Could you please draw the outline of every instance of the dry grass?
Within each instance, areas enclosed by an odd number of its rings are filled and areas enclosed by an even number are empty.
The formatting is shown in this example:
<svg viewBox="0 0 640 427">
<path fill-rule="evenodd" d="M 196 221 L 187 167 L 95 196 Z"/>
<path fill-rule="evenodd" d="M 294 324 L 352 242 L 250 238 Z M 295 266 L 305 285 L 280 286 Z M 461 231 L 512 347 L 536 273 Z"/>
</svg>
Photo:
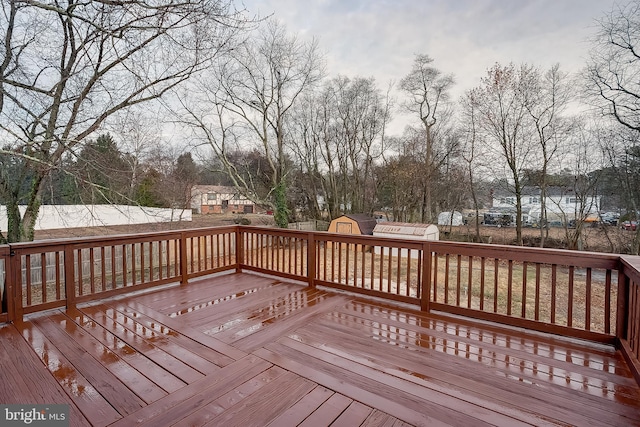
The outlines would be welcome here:
<svg viewBox="0 0 640 427">
<path fill-rule="evenodd" d="M 596 226 L 594 227 L 585 227 L 582 231 L 582 250 L 595 252 L 616 253 L 630 253 L 635 233 L 615 226 Z M 516 227 L 499 227 L 480 226 L 481 241 L 485 243 L 509 245 L 516 245 Z M 476 233 L 475 226 L 466 225 L 457 227 L 440 227 L 440 240 L 472 242 L 476 240 Z M 574 233 L 573 229 L 568 230 L 558 227 L 548 229 L 548 235 L 545 242 L 545 248 L 571 249 L 567 242 L 567 232 Z M 523 241 L 525 246 L 540 247 L 540 229 L 530 228 L 522 228 Z"/>
</svg>

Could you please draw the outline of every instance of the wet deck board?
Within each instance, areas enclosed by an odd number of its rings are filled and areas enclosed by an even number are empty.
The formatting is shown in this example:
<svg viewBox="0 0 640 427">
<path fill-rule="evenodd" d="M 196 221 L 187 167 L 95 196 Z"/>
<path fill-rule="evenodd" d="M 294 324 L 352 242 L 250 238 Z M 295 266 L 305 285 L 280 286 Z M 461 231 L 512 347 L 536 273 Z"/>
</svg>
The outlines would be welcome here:
<svg viewBox="0 0 640 427">
<path fill-rule="evenodd" d="M 585 376 L 580 377 L 583 390 L 576 392 L 576 384 L 567 383 L 566 377 L 562 377 L 563 384 L 547 383 L 549 372 L 545 372 L 543 367 L 535 368 L 537 375 L 527 375 L 527 366 L 534 366 L 530 361 L 517 362 L 509 369 L 505 368 L 505 361 L 491 345 L 485 344 L 482 357 L 473 357 L 467 346 L 459 346 L 455 349 L 457 341 L 445 336 L 439 337 L 440 347 L 433 341 L 429 340 L 430 330 L 404 326 L 404 330 L 387 328 L 383 318 L 378 318 L 376 327 L 358 328 L 356 322 L 347 325 L 344 317 L 335 316 L 335 323 L 322 318 L 311 326 L 300 328 L 290 338 L 278 340 L 280 343 L 302 352 L 351 369 L 354 362 L 424 386 L 431 390 L 441 392 L 535 424 L 564 421 L 570 423 L 580 420 L 586 423 L 595 421 L 612 424 L 639 423 L 637 388 L 630 388 L 626 379 L 622 378 L 619 384 L 608 384 L 617 393 L 610 392 L 610 399 L 602 399 L 605 390 L 585 386 L 591 379 Z M 381 346 L 372 346 L 371 339 L 388 343 Z M 448 348 L 445 342 L 449 338 L 453 348 Z M 465 334 L 459 327 L 457 333 Z M 296 341 L 307 345 L 302 347 Z"/>
<path fill-rule="evenodd" d="M 50 317 L 40 317 L 33 321 L 36 327 L 54 343 L 58 350 L 80 374 L 88 380 L 96 389 L 120 414 L 125 415 L 136 411 L 145 406 L 145 402 L 130 387 L 135 385 L 135 380 L 130 382 L 123 369 L 119 374 L 112 372 L 108 368 L 118 369 L 117 361 L 112 359 L 110 353 L 105 353 L 105 357 L 96 359 L 88 353 L 82 342 L 77 341 L 68 335 L 55 324 L 55 320 Z M 128 370 L 127 374 L 132 374 Z"/>
<path fill-rule="evenodd" d="M 97 388 L 101 387 L 98 383 L 94 384 L 89 379 L 84 377 L 64 355 L 57 348 L 32 322 L 15 325 L 15 326 L 39 357 L 48 369 L 50 373 L 91 424 L 97 426 L 106 426 L 122 417 Z M 36 397 L 30 399 L 16 403 L 34 403 Z M 3 394 L 0 401 L 8 401 L 11 397 Z"/>
<path fill-rule="evenodd" d="M 0 372 L 2 372 L 2 381 L 0 381 L 0 401 L 4 404 L 22 404 L 26 403 L 39 404 L 65 404 L 69 405 L 72 426 L 89 426 L 90 424 L 76 405 L 73 400 L 56 380 L 15 328 L 10 326 L 0 327 Z"/>
<path fill-rule="evenodd" d="M 368 426 L 443 425 L 640 425 L 640 390 L 620 354 L 610 347 L 595 345 L 408 309 L 251 274 L 233 274 L 199 280 L 187 285 L 166 287 L 146 294 L 107 300 L 68 312 L 59 310 L 29 318 L 22 324 L 0 328 L 0 369 L 5 372 L 0 390 L 0 402 L 70 403 L 74 425 L 154 426 L 177 425 Z"/>
</svg>

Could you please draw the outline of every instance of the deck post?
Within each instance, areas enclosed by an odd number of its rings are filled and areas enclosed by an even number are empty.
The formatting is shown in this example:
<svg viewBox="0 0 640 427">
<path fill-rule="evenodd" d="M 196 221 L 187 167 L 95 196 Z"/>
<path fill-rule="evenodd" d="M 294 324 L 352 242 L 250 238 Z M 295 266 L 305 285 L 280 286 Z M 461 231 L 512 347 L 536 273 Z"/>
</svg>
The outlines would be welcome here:
<svg viewBox="0 0 640 427">
<path fill-rule="evenodd" d="M 73 246 L 68 245 L 64 245 L 64 271 L 65 289 L 66 309 L 68 310 L 76 308 L 76 298 L 75 275 L 75 263 L 74 250 Z"/>
<path fill-rule="evenodd" d="M 180 262 L 181 282 L 180 280 L 181 285 L 186 285 L 188 282 L 188 264 L 187 257 L 188 259 L 187 248 L 187 240 L 185 232 L 180 232 Z"/>
<path fill-rule="evenodd" d="M 316 279 L 316 249 L 315 232 L 309 232 L 307 239 L 307 279 L 310 287 L 315 287 Z"/>
<path fill-rule="evenodd" d="M 624 273 L 621 269 L 618 273 L 617 307 L 616 322 L 616 337 L 619 339 L 627 339 L 627 324 L 629 309 L 629 303 L 628 299 L 630 283 L 630 279 Z"/>
<path fill-rule="evenodd" d="M 424 243 L 422 250 L 422 280 L 418 285 L 420 288 L 420 299 L 421 311 L 428 312 L 430 311 L 430 295 L 432 271 L 432 255 L 430 243 Z"/>
<path fill-rule="evenodd" d="M 235 236 L 236 266 L 236 273 L 242 272 L 242 268 L 244 264 L 244 230 L 242 226 L 236 226 Z"/>
<path fill-rule="evenodd" d="M 16 319 L 16 305 L 18 304 L 17 297 L 17 283 L 16 271 L 20 271 L 19 264 L 17 269 L 15 263 L 19 261 L 19 256 L 18 258 L 13 250 L 10 247 L 5 258 L 5 280 L 4 287 L 3 304 L 6 303 L 6 306 L 8 321 L 12 321 Z"/>
</svg>

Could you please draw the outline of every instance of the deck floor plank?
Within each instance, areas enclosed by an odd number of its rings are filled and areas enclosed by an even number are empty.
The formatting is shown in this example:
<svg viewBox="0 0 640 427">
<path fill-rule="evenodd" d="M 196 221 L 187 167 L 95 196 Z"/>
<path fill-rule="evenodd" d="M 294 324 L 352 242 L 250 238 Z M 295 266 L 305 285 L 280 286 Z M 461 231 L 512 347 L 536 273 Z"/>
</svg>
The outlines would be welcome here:
<svg viewBox="0 0 640 427">
<path fill-rule="evenodd" d="M 233 362 L 234 359 L 207 346 L 184 335 L 179 331 L 160 323 L 155 319 L 125 305 L 111 304 L 106 304 L 105 307 L 109 307 L 122 316 L 137 324 L 156 336 L 181 348 L 219 367 L 225 366 Z M 192 367 L 196 368 L 196 365 L 201 365 L 205 371 L 208 367 L 206 362 L 202 361 L 197 361 Z"/>
<path fill-rule="evenodd" d="M 110 318 L 132 332 L 135 333 L 151 345 L 163 350 L 194 370 L 204 375 L 214 372 L 221 367 L 188 349 L 183 346 L 183 342 L 192 342 L 191 340 L 185 339 L 172 338 L 171 336 L 174 332 L 167 328 L 154 324 L 150 325 L 146 322 L 134 316 L 130 316 L 126 315 L 121 312 L 110 307 L 96 307 L 102 310 Z M 226 359 L 223 363 L 227 364 Z"/>
<path fill-rule="evenodd" d="M 265 320 L 266 324 L 263 327 L 251 329 L 251 333 L 245 335 L 232 344 L 245 351 L 251 351 L 276 340 L 281 336 L 303 324 L 313 323 L 318 316 L 335 306 L 345 304 L 349 298 L 339 295 L 333 295 L 333 296 L 315 300 L 308 301 L 308 307 L 304 310 L 295 310 L 283 316 Z"/>
<path fill-rule="evenodd" d="M 586 367 L 581 364 L 575 365 L 556 358 L 541 359 L 528 357 L 525 353 L 518 353 L 513 357 L 507 347 L 491 343 L 469 342 L 457 335 L 441 331 L 436 328 L 432 329 L 399 324 L 378 318 L 365 321 L 352 321 L 349 327 L 341 328 L 349 334 L 353 328 L 370 331 L 382 340 L 394 341 L 411 348 L 432 350 L 440 354 L 452 355 L 462 360 L 478 361 L 489 367 L 501 370 L 506 375 L 537 383 L 544 387 L 558 384 L 562 389 L 571 388 L 599 397 L 604 393 L 621 402 L 625 400 L 636 401 L 640 396 L 637 386 L 625 375 L 614 376 L 601 365 L 595 364 L 591 367 Z M 322 319 L 319 321 L 332 323 L 333 327 L 339 327 L 340 322 L 345 323 L 344 319 L 336 321 Z"/>
<path fill-rule="evenodd" d="M 354 362 L 386 373 L 407 381 L 413 382 L 435 392 L 447 395 L 454 399 L 461 399 L 467 402 L 479 405 L 498 413 L 538 425 L 554 424 L 539 415 L 540 404 L 536 402 L 537 408 L 525 409 L 516 405 L 518 396 L 508 390 L 496 390 L 480 381 L 473 381 L 459 375 L 443 373 L 439 370 L 434 369 L 427 362 L 421 363 L 415 363 L 410 359 L 397 359 L 398 356 L 394 350 L 385 348 L 377 349 L 365 340 L 358 340 L 357 336 L 344 336 L 342 341 L 338 341 L 339 336 L 329 337 L 325 334 L 318 335 L 298 330 L 293 338 L 310 345 L 315 342 L 319 349 L 336 356 L 345 359 L 345 363 Z M 345 340 L 359 341 L 351 345 L 347 345 Z M 396 364 L 388 360 L 393 360 Z"/>
<path fill-rule="evenodd" d="M 99 384 L 94 384 L 79 372 L 69 360 L 64 356 L 47 336 L 43 333 L 31 322 L 25 322 L 14 325 L 48 369 L 82 413 L 93 425 L 106 426 L 123 417 L 98 390 Z M 2 396 L 0 401 L 9 400 L 8 396 Z M 32 399 L 23 403 L 33 403 Z"/>
<path fill-rule="evenodd" d="M 217 330 L 208 329 L 207 334 L 214 336 L 218 339 L 236 345 L 236 341 L 274 323 L 280 319 L 284 319 L 305 307 L 309 307 L 318 303 L 327 298 L 329 293 L 313 289 L 299 289 L 293 289 L 286 294 L 282 294 L 275 298 L 267 296 L 260 300 L 250 308 L 245 311 L 238 312 L 229 320 L 225 319 Z"/>
<path fill-rule="evenodd" d="M 292 372 L 287 372 L 273 381 L 264 386 L 261 393 L 255 393 L 248 396 L 237 403 L 206 424 L 208 426 L 222 426 L 229 425 L 261 427 L 269 423 L 281 413 L 286 410 L 315 388 L 316 384 Z"/>
<path fill-rule="evenodd" d="M 86 354 L 91 356 L 123 383 L 126 387 L 147 404 L 167 395 L 167 392 L 121 358 L 114 352 L 79 326 L 69 317 L 65 314 L 52 315 L 47 317 L 47 327 L 50 332 L 54 326 L 60 331 L 64 331 Z"/>
<path fill-rule="evenodd" d="M 300 424 L 300 427 L 314 427 L 330 425 L 353 403 L 353 400 L 341 394 L 336 393 L 319 406 L 319 407 Z"/>
<path fill-rule="evenodd" d="M 0 372 L 2 372 L 2 379 L 0 383 L 0 396 L 4 396 L 0 401 L 4 404 L 23 404 L 27 402 L 34 404 L 68 404 L 70 409 L 69 414 L 71 418 L 70 425 L 79 427 L 91 425 L 70 396 L 66 394 L 62 386 L 51 375 L 48 369 L 36 356 L 14 327 L 0 327 Z"/>
<path fill-rule="evenodd" d="M 197 381 L 205 375 L 193 368 L 179 358 L 165 351 L 166 350 L 151 343 L 134 331 L 126 327 L 118 322 L 105 312 L 93 307 L 82 308 L 84 313 L 88 315 L 95 321 L 136 351 L 142 354 L 157 364 L 166 368 L 181 380 L 187 384 Z"/>
<path fill-rule="evenodd" d="M 180 388 L 184 387 L 186 383 L 161 366 L 155 363 L 144 355 L 133 348 L 106 329 L 98 325 L 95 321 L 79 311 L 75 310 L 66 313 L 87 332 L 100 342 L 106 347 L 154 382 L 164 390 L 170 393 Z"/>
<path fill-rule="evenodd" d="M 172 417 L 178 420 L 198 410 L 221 397 L 231 389 L 235 388 L 273 366 L 272 364 L 252 355 L 248 355 L 222 369 L 215 374 L 207 376 L 149 405 L 135 413 L 114 423 L 112 427 L 125 427 L 146 424 L 152 426 L 158 426 L 167 425 L 159 423 L 159 417 L 165 416 L 170 413 Z"/>
<path fill-rule="evenodd" d="M 145 315 L 170 328 L 175 330 L 179 330 L 181 334 L 215 351 L 225 355 L 236 361 L 242 358 L 246 357 L 247 353 L 193 328 L 185 319 L 175 318 L 169 317 L 158 312 L 152 308 L 139 303 L 134 300 L 129 300 L 124 303 L 121 303 L 116 306 L 120 310 L 136 312 Z"/>
<path fill-rule="evenodd" d="M 503 353 L 507 351 L 509 358 L 513 360 L 512 364 L 519 364 L 518 358 L 526 358 L 528 362 L 536 364 L 547 364 L 552 363 L 556 368 L 570 370 L 574 373 L 589 375 L 604 381 L 614 381 L 634 387 L 636 384 L 622 359 L 614 360 L 607 353 L 600 356 L 585 353 L 584 350 L 571 352 L 564 348 L 555 353 L 552 345 L 546 346 L 545 356 L 536 353 L 541 352 L 542 343 L 537 340 L 538 346 L 534 347 L 523 337 L 519 340 L 514 337 L 506 337 L 502 334 L 498 335 L 491 335 L 485 331 L 475 331 L 471 328 L 466 328 L 458 324 L 452 327 L 445 321 L 438 321 L 432 318 L 430 323 L 423 328 L 412 328 L 411 323 L 426 323 L 428 320 L 417 314 L 409 325 L 405 322 L 397 321 L 381 313 L 377 315 L 364 313 L 360 311 L 357 315 L 364 320 L 369 320 L 369 324 L 378 322 L 383 318 L 387 326 L 409 331 L 422 330 L 430 333 L 423 336 L 439 339 L 455 338 L 455 343 L 464 345 L 465 347 L 487 349 L 497 354 L 501 358 L 507 356 Z M 353 306 L 342 311 L 347 315 L 356 313 Z"/>
<path fill-rule="evenodd" d="M 86 349 L 55 324 L 55 318 L 41 317 L 34 320 L 34 324 L 45 334 L 55 342 L 58 350 L 69 360 L 76 370 L 84 376 L 109 402 L 120 414 L 124 416 L 135 412 L 145 406 L 145 402 L 121 380 L 126 379 L 108 370 L 105 365 L 115 362 L 109 353 L 106 358 L 98 360 L 92 357 L 87 357 Z"/>
<path fill-rule="evenodd" d="M 375 410 L 364 420 L 363 425 L 370 427 L 393 427 L 396 421 L 396 419 L 384 413 L 377 410 Z"/>
<path fill-rule="evenodd" d="M 500 386 L 507 389 L 524 387 L 531 389 L 530 384 L 550 395 L 568 402 L 576 400 L 576 393 L 584 399 L 584 404 L 588 403 L 590 408 L 607 412 L 611 411 L 613 406 L 616 413 L 623 412 L 635 417 L 637 413 L 637 403 L 640 399 L 638 387 L 633 387 L 624 376 L 613 382 L 605 382 L 589 376 L 590 372 L 582 369 L 580 374 L 574 374 L 567 366 L 552 358 L 545 364 L 528 361 L 522 361 L 504 352 L 504 347 L 493 348 L 492 344 L 486 343 L 472 351 L 464 346 L 454 346 L 459 342 L 457 338 L 439 334 L 431 329 L 404 326 L 403 330 L 412 329 L 411 333 L 404 333 L 399 329 L 391 331 L 380 318 L 366 326 L 354 324 L 347 326 L 340 324 L 346 321 L 341 318 L 338 322 L 325 319 L 317 320 L 318 327 L 327 326 L 337 333 L 341 331 L 351 337 L 355 331 L 371 335 L 394 346 L 399 346 L 421 353 L 425 353 L 424 358 L 427 364 L 434 361 L 442 365 L 442 370 L 469 372 L 480 381 L 492 381 L 497 378 L 495 374 L 500 373 L 503 378 L 511 381 L 512 387 L 508 382 Z M 401 351 L 396 354 L 401 359 L 412 352 Z M 483 377 L 478 374 L 478 369 L 486 369 L 489 374 Z M 473 362 L 480 362 L 483 366 L 479 367 Z M 591 371 L 602 372 L 595 367 Z M 555 407 L 555 402 L 548 398 Z M 603 394 L 609 398 L 602 399 Z M 450 355 L 457 356 L 453 360 Z M 405 339 L 408 335 L 412 339 Z M 391 339 L 393 335 L 397 340 Z M 629 403 L 633 409 L 628 408 Z M 455 365 L 455 370 L 450 369 Z"/>
<path fill-rule="evenodd" d="M 576 413 L 569 408 L 583 404 L 576 404 L 575 399 L 563 398 L 562 395 L 550 394 L 516 378 L 496 377 L 492 371 L 465 361 L 451 361 L 450 357 L 432 354 L 427 351 L 407 351 L 391 345 L 376 349 L 369 339 L 359 337 L 357 333 L 348 334 L 327 328 L 323 334 L 321 325 L 314 325 L 312 332 L 297 330 L 294 338 L 303 342 L 317 342 L 323 350 L 342 357 L 353 362 L 362 364 L 412 382 L 421 383 L 428 387 L 484 406 L 494 411 L 503 413 L 537 425 L 554 424 L 554 419 L 566 422 L 581 420 L 585 423 L 591 423 L 594 419 L 584 416 L 588 414 L 601 422 L 613 423 L 626 421 L 620 415 L 638 416 L 637 411 L 629 411 L 628 408 L 618 407 L 619 413 L 612 416 L 601 408 L 587 408 Z"/>
<path fill-rule="evenodd" d="M 294 427 L 299 425 L 311 414 L 328 400 L 331 396 L 335 394 L 333 391 L 321 386 L 316 386 L 312 391 L 303 397 L 297 402 L 273 420 L 271 421 L 269 425 L 275 427 Z"/>
<path fill-rule="evenodd" d="M 121 426 L 146 425 L 153 427 L 219 425 L 321 426 L 496 425 L 510 426 L 527 425 L 547 426 L 564 425 L 640 426 L 640 390 L 620 353 L 611 347 L 503 327 L 499 325 L 419 310 L 250 273 L 235 273 L 201 278 L 184 285 L 166 285 L 159 289 L 85 304 L 67 312 L 58 310 L 25 317 L 24 323 L 0 327 L 0 372 L 5 371 L 0 389 L 0 402 L 69 403 L 73 417 L 71 425 Z"/>
<path fill-rule="evenodd" d="M 284 369 L 273 365 L 272 367 L 263 372 L 232 390 L 206 406 L 181 419 L 175 425 L 194 426 L 201 426 L 208 423 L 228 409 L 250 395 L 261 391 L 262 387 L 286 373 Z"/>
<path fill-rule="evenodd" d="M 425 387 L 425 384 L 409 381 L 405 378 L 397 377 L 362 364 L 355 363 L 341 356 L 337 356 L 325 351 L 285 337 L 279 340 L 277 345 L 282 344 L 280 351 L 290 357 L 296 352 L 299 353 L 298 359 L 302 360 L 306 357 L 309 363 L 315 363 L 326 372 L 330 372 L 338 379 L 342 377 L 344 381 L 350 381 L 355 385 L 365 384 L 367 389 L 378 390 L 379 395 L 386 395 L 389 399 L 406 402 L 409 406 L 417 402 L 415 407 L 424 409 L 433 414 L 441 414 L 440 419 L 444 421 L 457 416 L 460 412 L 472 417 L 475 423 L 484 422 L 491 425 L 502 425 L 509 426 L 524 425 L 530 422 L 514 418 L 503 410 L 498 412 L 492 408 L 487 408 L 486 401 L 473 401 L 456 397 L 454 393 L 450 393 L 446 390 Z M 346 394 L 350 397 L 357 399 L 355 395 Z M 462 418 L 465 423 L 471 420 Z"/>
<path fill-rule="evenodd" d="M 187 320 L 193 327 L 206 333 L 212 335 L 219 331 L 211 325 L 220 325 L 231 324 L 235 321 L 246 321 L 246 313 L 256 312 L 262 310 L 267 310 L 271 307 L 264 302 L 279 298 L 284 298 L 292 292 L 300 291 L 300 287 L 292 284 L 283 284 L 281 285 L 273 285 L 266 288 L 261 288 L 250 294 L 246 294 L 238 298 L 228 300 L 223 304 L 218 307 L 214 306 L 210 306 L 198 311 L 185 314 L 181 317 Z"/>
<path fill-rule="evenodd" d="M 218 276 L 215 283 L 212 287 L 211 282 L 201 281 L 194 281 L 187 286 L 179 285 L 156 294 L 152 296 L 137 298 L 137 302 L 154 307 L 157 311 L 170 316 L 181 314 L 194 313 L 200 309 L 225 302 L 233 298 L 237 298 L 246 294 L 250 294 L 259 289 L 272 287 L 277 285 L 278 281 L 271 278 L 262 278 L 258 281 L 253 278 L 239 278 L 233 274 Z M 178 293 L 180 298 L 175 298 Z"/>
<path fill-rule="evenodd" d="M 368 381 L 364 378 L 352 374 L 342 369 L 333 367 L 326 363 L 316 362 L 312 365 L 313 360 L 280 344 L 274 343 L 256 350 L 253 354 L 307 378 L 332 390 L 338 390 L 347 397 L 352 396 L 356 397 L 358 401 L 375 408 L 379 408 L 384 412 L 388 413 L 415 425 L 432 425 L 436 426 L 453 425 L 487 425 L 478 420 L 463 413 L 451 413 L 451 418 L 447 423 L 441 419 L 448 418 L 450 414 L 445 414 L 438 408 L 429 408 L 422 399 L 409 396 L 401 390 L 389 387 L 377 382 Z M 436 416 L 431 410 L 435 410 Z"/>
<path fill-rule="evenodd" d="M 335 421 L 331 423 L 331 427 L 344 427 L 359 426 L 363 424 L 374 410 L 371 408 L 359 402 L 353 401 L 340 415 Z M 393 417 L 394 423 L 398 420 Z"/>
<path fill-rule="evenodd" d="M 400 321 L 402 326 L 413 324 L 438 331 L 455 330 L 463 331 L 460 336 L 474 336 L 498 345 L 502 342 L 505 346 L 527 348 L 532 352 L 551 358 L 559 357 L 564 361 L 567 357 L 598 362 L 615 363 L 624 361 L 622 355 L 612 347 L 583 341 L 569 340 L 551 335 L 519 330 L 518 334 L 509 334 L 512 329 L 508 329 L 498 324 L 493 324 L 488 322 L 480 323 L 461 317 L 452 318 L 448 316 L 433 312 L 428 314 L 408 308 L 399 314 L 396 307 L 383 303 L 373 305 L 368 301 L 357 297 L 352 304 L 351 309 L 363 315 L 389 318 L 393 318 Z M 623 363 L 619 366 L 628 372 L 628 367 Z M 537 339 L 543 335 L 542 341 Z"/>
</svg>

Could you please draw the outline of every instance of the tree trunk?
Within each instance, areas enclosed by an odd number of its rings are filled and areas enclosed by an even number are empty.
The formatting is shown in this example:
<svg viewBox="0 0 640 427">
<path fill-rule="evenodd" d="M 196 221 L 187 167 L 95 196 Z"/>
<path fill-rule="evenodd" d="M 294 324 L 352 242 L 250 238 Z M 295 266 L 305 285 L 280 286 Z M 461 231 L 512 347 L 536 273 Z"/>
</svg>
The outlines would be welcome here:
<svg viewBox="0 0 640 427">
<path fill-rule="evenodd" d="M 8 226 L 7 230 L 6 239 L 7 243 L 13 243 L 23 241 L 23 236 L 22 217 L 16 200 L 9 200 L 6 205 L 8 222 Z"/>
</svg>

